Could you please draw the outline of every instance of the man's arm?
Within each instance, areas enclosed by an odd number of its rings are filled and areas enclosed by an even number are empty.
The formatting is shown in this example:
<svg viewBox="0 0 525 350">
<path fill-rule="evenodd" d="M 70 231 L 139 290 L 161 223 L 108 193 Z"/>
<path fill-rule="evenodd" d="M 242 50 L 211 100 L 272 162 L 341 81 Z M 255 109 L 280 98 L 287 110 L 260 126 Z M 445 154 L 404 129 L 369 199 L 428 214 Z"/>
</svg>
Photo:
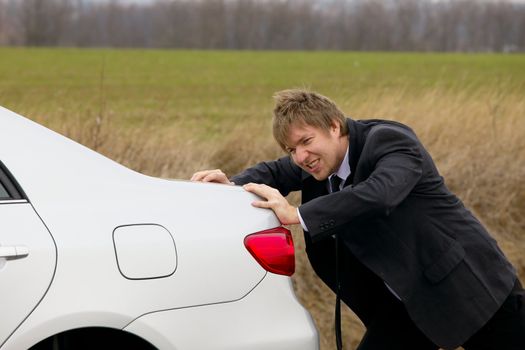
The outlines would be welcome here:
<svg viewBox="0 0 525 350">
<path fill-rule="evenodd" d="M 249 183 L 264 184 L 278 190 L 282 196 L 287 196 L 290 192 L 300 190 L 302 185 L 302 172 L 301 168 L 294 164 L 289 156 L 286 156 L 274 161 L 262 162 L 245 170 L 239 174 L 232 177 L 231 180 L 237 185 L 244 185 Z"/>
<path fill-rule="evenodd" d="M 298 166 L 294 164 L 290 157 L 283 157 L 275 161 L 262 162 L 245 170 L 229 179 L 226 174 L 219 169 L 201 171 L 197 172 L 191 177 L 191 181 L 213 182 L 227 184 L 243 185 L 250 183 L 265 184 L 278 190 L 284 196 L 295 190 L 301 190 L 302 171 Z"/>
<path fill-rule="evenodd" d="M 371 215 L 387 215 L 408 196 L 418 182 L 422 175 L 422 164 L 423 160 L 420 150 L 420 145 L 416 138 L 407 131 L 390 127 L 381 127 L 370 133 L 362 152 L 360 162 L 368 162 L 363 165 L 371 168 L 371 175 L 364 181 L 335 193 L 314 199 L 299 207 L 300 214 L 309 230 L 310 235 L 313 241 L 319 240 L 331 234 L 336 229 L 356 219 Z"/>
</svg>

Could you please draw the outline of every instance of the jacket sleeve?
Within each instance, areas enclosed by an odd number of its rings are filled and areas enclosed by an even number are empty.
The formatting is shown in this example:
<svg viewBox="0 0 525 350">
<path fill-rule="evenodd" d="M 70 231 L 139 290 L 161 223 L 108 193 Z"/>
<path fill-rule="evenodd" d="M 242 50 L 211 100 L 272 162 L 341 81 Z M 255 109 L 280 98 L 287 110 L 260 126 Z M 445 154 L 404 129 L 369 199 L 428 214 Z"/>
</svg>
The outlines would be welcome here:
<svg viewBox="0 0 525 350">
<path fill-rule="evenodd" d="M 382 126 L 370 131 L 362 151 L 359 163 L 360 171 L 370 171 L 369 178 L 353 186 L 349 186 L 338 192 L 317 198 L 301 206 L 299 210 L 313 242 L 320 240 L 329 235 L 342 226 L 354 220 L 373 215 L 387 215 L 408 196 L 418 182 L 422 175 L 422 167 L 423 159 L 420 150 L 421 146 L 416 137 L 407 130 L 389 126 Z"/>
<path fill-rule="evenodd" d="M 300 190 L 302 182 L 302 172 L 301 168 L 294 164 L 290 157 L 286 156 L 274 161 L 262 162 L 255 165 L 232 177 L 230 180 L 237 185 L 243 185 L 251 182 L 261 184 L 265 184 L 274 188 L 278 189 L 280 193 L 284 196 L 288 195 L 290 192 Z"/>
</svg>

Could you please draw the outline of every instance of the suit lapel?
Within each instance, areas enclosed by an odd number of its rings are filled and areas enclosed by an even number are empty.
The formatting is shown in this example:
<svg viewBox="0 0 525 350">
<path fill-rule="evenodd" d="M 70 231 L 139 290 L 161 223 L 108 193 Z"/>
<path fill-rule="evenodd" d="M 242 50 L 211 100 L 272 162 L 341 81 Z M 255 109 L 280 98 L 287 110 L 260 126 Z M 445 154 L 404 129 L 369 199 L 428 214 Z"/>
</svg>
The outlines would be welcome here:
<svg viewBox="0 0 525 350">
<path fill-rule="evenodd" d="M 349 132 L 349 155 L 348 160 L 351 172 L 347 178 L 343 186 L 345 187 L 353 184 L 354 178 L 356 171 L 358 161 L 361 151 L 359 143 L 360 134 L 357 123 L 351 119 L 347 119 L 347 123 Z"/>
<path fill-rule="evenodd" d="M 350 175 L 345 182 L 344 187 L 354 184 L 356 180 L 360 182 L 358 175 L 357 180 L 355 175 L 359 173 L 359 162 L 369 128 L 377 123 L 369 124 L 358 121 L 355 121 L 351 119 L 347 119 L 349 130 L 349 163 L 351 171 Z"/>
</svg>

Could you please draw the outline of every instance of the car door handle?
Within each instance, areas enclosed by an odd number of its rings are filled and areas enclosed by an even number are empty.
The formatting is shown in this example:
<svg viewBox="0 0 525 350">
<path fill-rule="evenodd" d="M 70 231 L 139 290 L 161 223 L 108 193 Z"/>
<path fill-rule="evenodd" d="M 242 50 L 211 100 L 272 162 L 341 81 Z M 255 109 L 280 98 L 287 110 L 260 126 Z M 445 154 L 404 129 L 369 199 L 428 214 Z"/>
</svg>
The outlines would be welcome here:
<svg viewBox="0 0 525 350">
<path fill-rule="evenodd" d="M 29 255 L 29 251 L 28 247 L 24 246 L 0 246 L 0 258 L 23 258 Z"/>
</svg>

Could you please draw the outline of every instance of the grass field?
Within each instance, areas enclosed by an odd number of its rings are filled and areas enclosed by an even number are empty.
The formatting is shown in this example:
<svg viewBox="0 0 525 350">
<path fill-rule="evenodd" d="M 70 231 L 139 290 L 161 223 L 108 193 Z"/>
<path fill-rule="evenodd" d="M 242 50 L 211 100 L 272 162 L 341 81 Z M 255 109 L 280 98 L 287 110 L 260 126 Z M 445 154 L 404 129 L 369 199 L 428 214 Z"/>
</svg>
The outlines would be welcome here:
<svg viewBox="0 0 525 350">
<path fill-rule="evenodd" d="M 525 55 L 302 52 L 141 51 L 135 50 L 21 49 L 0 48 L 0 104 L 69 136 L 132 168 L 151 175 L 185 179 L 198 169 L 219 167 L 232 174 L 259 160 L 270 159 L 281 154 L 271 139 L 270 124 L 273 91 L 292 87 L 307 87 L 333 98 L 347 114 L 357 118 L 384 118 L 402 121 L 413 127 L 433 156 L 447 183 L 490 229 L 519 271 L 525 279 L 525 78 Z M 322 349 L 333 349 L 332 323 L 333 297 L 312 273 L 302 250 L 304 244 L 300 231 L 294 230 L 298 256 L 294 283 L 299 297 L 312 313 L 321 332 Z M 345 309 L 343 322 L 345 339 L 348 348 L 355 346 L 363 330 L 361 324 Z M 298 195 L 291 195 L 292 201 L 298 201 Z"/>
<path fill-rule="evenodd" d="M 49 118 L 71 118 L 71 113 L 80 118 L 88 118 L 97 113 L 103 101 L 107 113 L 126 126 L 141 124 L 144 120 L 166 125 L 182 122 L 185 126 L 206 125 L 205 131 L 215 132 L 213 125 L 225 122 L 236 122 L 245 118 L 266 118 L 271 105 L 271 96 L 274 91 L 294 86 L 308 87 L 332 97 L 350 112 L 358 106 L 393 96 L 399 99 L 418 97 L 427 92 L 440 91 L 451 93 L 473 93 L 480 90 L 493 90 L 504 94 L 525 92 L 525 55 L 401 54 L 315 52 L 306 54 L 302 52 L 253 52 L 100 50 L 54 49 L 0 49 L 0 101 L 6 106 L 30 115 L 44 114 Z"/>
</svg>

